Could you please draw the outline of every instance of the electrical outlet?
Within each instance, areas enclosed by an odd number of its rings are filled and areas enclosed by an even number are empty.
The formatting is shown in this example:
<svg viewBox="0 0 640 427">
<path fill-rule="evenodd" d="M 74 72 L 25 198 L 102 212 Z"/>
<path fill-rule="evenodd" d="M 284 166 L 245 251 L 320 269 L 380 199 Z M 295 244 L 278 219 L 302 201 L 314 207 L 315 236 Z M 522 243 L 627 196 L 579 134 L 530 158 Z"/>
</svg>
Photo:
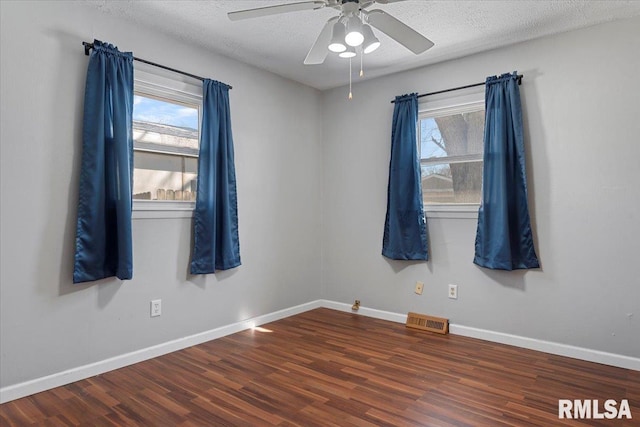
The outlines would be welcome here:
<svg viewBox="0 0 640 427">
<path fill-rule="evenodd" d="M 448 297 L 451 299 L 457 299 L 458 297 L 458 285 L 453 284 L 449 284 L 448 287 Z"/>
<path fill-rule="evenodd" d="M 152 300 L 150 306 L 150 316 L 152 317 L 156 317 L 161 315 L 161 299 L 156 299 L 158 300 Z"/>
<path fill-rule="evenodd" d="M 424 285 L 422 282 L 418 281 L 417 281 L 415 285 L 415 293 L 419 295 L 420 295 L 423 293 L 423 289 Z"/>
</svg>

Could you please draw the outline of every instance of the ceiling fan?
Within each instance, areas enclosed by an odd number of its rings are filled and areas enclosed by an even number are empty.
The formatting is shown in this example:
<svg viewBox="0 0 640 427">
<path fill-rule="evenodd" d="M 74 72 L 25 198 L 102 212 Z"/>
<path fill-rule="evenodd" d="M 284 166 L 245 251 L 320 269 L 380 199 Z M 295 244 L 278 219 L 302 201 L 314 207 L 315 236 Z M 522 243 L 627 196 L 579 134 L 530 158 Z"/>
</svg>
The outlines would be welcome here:
<svg viewBox="0 0 640 427">
<path fill-rule="evenodd" d="M 335 52 L 344 58 L 350 58 L 356 55 L 356 47 L 361 47 L 361 51 L 365 54 L 371 53 L 381 45 L 373 32 L 371 27 L 378 29 L 414 53 L 419 54 L 432 47 L 434 43 L 407 25 L 380 9 L 366 10 L 374 4 L 387 4 L 405 0 L 312 0 L 230 12 L 228 14 L 229 19 L 233 21 L 306 10 L 316 10 L 328 7 L 340 11 L 339 16 L 330 18 L 325 25 L 304 60 L 304 64 L 309 65 L 323 63 L 329 51 Z"/>
</svg>

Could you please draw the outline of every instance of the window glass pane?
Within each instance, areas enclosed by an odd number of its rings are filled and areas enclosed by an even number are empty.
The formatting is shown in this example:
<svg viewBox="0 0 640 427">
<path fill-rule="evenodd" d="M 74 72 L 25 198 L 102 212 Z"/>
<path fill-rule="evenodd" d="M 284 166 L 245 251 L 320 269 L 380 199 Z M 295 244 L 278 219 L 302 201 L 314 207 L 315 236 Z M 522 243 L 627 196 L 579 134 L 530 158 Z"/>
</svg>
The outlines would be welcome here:
<svg viewBox="0 0 640 427">
<path fill-rule="evenodd" d="M 160 151 L 173 152 L 181 152 L 188 154 L 197 155 L 199 146 L 198 137 L 198 111 L 196 107 L 138 95 L 134 95 L 133 128 L 134 140 L 137 148 Z"/>
<path fill-rule="evenodd" d="M 437 124 L 432 117 L 420 120 L 420 134 L 421 138 L 420 149 L 421 159 L 428 159 L 433 158 L 446 157 L 447 153 L 442 142 L 442 137 L 439 131 Z"/>
<path fill-rule="evenodd" d="M 166 100 L 161 100 L 145 96 L 138 94 L 134 94 L 134 103 L 133 120 L 137 121 L 154 123 L 194 130 L 198 131 L 198 109 L 192 106 Z"/>
<path fill-rule="evenodd" d="M 483 150 L 484 116 L 484 110 L 434 117 L 428 117 L 420 120 L 420 136 L 421 158 L 424 159 L 475 154 L 481 154 Z"/>
<path fill-rule="evenodd" d="M 452 203 L 480 203 L 481 195 L 482 169 L 483 162 L 463 162 L 461 163 L 448 163 L 437 165 L 422 166 L 421 168 L 423 199 L 423 203 L 427 204 Z"/>
<path fill-rule="evenodd" d="M 133 198 L 140 200 L 171 200 L 194 201 L 197 177 L 197 158 L 199 146 L 199 106 L 138 94 L 134 94 L 133 128 L 134 140 L 134 155 Z"/>
<path fill-rule="evenodd" d="M 475 111 L 435 115 L 431 117 L 422 116 L 419 123 L 421 168 L 423 197 L 424 204 L 455 203 L 479 203 L 481 199 L 483 138 L 484 128 L 484 111 L 481 107 Z"/>
<path fill-rule="evenodd" d="M 140 151 L 135 151 L 134 158 L 133 198 L 140 200 L 179 200 L 190 201 L 195 200 L 197 159 L 183 156 Z"/>
</svg>

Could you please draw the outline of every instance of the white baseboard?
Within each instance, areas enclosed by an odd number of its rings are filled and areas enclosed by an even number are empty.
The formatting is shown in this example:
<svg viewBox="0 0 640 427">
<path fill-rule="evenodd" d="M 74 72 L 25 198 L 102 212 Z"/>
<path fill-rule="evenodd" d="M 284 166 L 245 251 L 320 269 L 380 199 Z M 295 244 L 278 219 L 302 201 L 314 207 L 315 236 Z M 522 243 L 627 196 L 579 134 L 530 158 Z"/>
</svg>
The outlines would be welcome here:
<svg viewBox="0 0 640 427">
<path fill-rule="evenodd" d="M 322 307 L 345 312 L 350 312 L 352 313 L 389 321 L 400 323 L 405 323 L 407 315 L 400 314 L 381 310 L 373 309 L 362 306 L 361 305 L 358 311 L 352 310 L 352 304 L 341 303 L 327 300 L 319 300 Z"/>
<path fill-rule="evenodd" d="M 452 334 L 481 339 L 488 341 L 510 345 L 557 355 L 628 369 L 640 371 L 640 358 L 638 358 L 595 350 L 558 343 L 514 335 L 459 325 L 450 324 L 449 329 Z"/>
<path fill-rule="evenodd" d="M 0 403 L 3 403 L 101 374 L 199 344 L 206 342 L 248 329 L 321 307 L 320 300 L 307 303 L 260 316 L 207 331 L 153 346 L 61 372 L 6 387 L 0 389 Z"/>
<path fill-rule="evenodd" d="M 0 403 L 6 402 L 84 379 L 199 344 L 314 309 L 322 307 L 400 323 L 406 323 L 406 315 L 361 306 L 358 311 L 352 310 L 350 304 L 326 300 L 314 301 L 217 328 L 136 351 L 32 380 L 6 387 L 0 389 Z M 530 338 L 459 325 L 450 324 L 449 329 L 452 334 L 476 338 L 588 361 L 640 371 L 640 358 L 626 356 Z"/>
<path fill-rule="evenodd" d="M 640 358 L 638 358 L 595 350 L 558 343 L 487 330 L 454 324 L 449 324 L 449 332 L 452 334 L 480 339 L 487 341 L 505 344 L 562 356 L 629 369 L 640 371 Z M 332 301 L 322 300 L 321 303 L 323 307 L 354 313 L 362 315 L 401 323 L 405 323 L 407 315 L 362 307 L 357 311 L 351 310 L 351 305 Z"/>
</svg>

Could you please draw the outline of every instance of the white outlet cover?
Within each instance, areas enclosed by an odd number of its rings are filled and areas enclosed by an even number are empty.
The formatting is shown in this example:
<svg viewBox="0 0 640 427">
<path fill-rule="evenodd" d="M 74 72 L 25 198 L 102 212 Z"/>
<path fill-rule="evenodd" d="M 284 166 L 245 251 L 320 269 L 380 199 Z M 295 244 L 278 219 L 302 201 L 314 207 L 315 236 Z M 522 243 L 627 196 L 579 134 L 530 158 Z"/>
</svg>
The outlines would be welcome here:
<svg viewBox="0 0 640 427">
<path fill-rule="evenodd" d="M 448 297 L 451 299 L 457 299 L 458 297 L 458 286 L 454 284 L 449 284 L 448 287 Z"/>
<path fill-rule="evenodd" d="M 152 300 L 150 304 L 150 316 L 152 317 L 156 317 L 161 315 L 161 300 L 159 299 L 157 300 Z"/>
</svg>

